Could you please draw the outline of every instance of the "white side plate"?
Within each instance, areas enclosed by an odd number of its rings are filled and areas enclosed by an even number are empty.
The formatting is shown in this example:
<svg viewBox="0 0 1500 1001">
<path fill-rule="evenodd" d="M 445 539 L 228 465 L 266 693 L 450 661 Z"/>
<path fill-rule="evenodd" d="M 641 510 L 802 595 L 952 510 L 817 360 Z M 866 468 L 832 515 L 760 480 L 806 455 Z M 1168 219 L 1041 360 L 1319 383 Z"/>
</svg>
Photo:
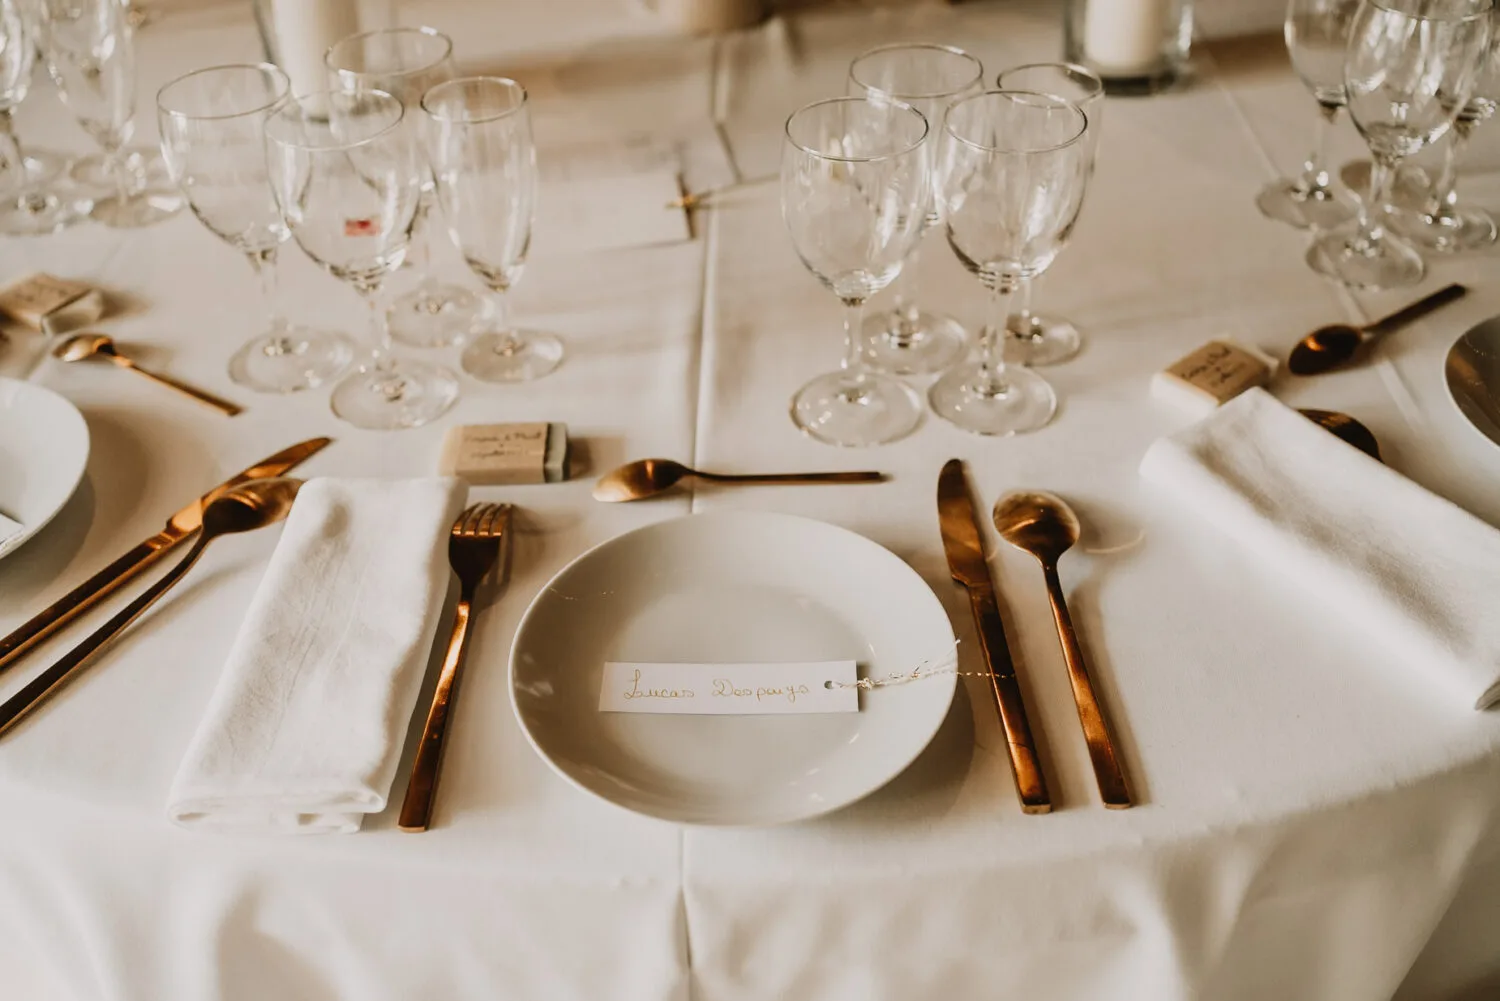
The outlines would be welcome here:
<svg viewBox="0 0 1500 1001">
<path fill-rule="evenodd" d="M 81 481 L 89 458 L 90 438 L 86 422 L 73 404 L 51 390 L 26 382 L 0 377 L 0 512 L 24 525 L 21 534 L 0 543 L 0 559 L 41 530 L 65 505 Z"/>
</svg>

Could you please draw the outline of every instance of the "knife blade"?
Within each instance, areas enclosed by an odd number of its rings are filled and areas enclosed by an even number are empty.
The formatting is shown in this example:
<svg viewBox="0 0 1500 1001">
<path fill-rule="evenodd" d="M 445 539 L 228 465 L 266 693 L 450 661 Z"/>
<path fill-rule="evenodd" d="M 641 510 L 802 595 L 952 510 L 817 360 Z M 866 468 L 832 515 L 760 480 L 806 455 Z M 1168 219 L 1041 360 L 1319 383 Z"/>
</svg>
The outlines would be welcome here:
<svg viewBox="0 0 1500 1001">
<path fill-rule="evenodd" d="M 1050 797 L 1033 741 L 1015 668 L 1006 639 L 993 581 L 984 555 L 980 522 L 969 492 L 963 460 L 953 459 L 945 463 L 939 478 L 937 495 L 940 530 L 951 576 L 967 590 L 983 657 L 989 674 L 999 715 L 1006 737 L 1009 756 L 1023 812 L 1030 814 L 1048 813 L 1051 809 Z"/>
<path fill-rule="evenodd" d="M 112 562 L 0 640 L 0 673 L 15 664 L 39 643 L 137 576 L 198 531 L 201 527 L 204 507 L 221 493 L 250 480 L 282 475 L 331 443 L 332 438 L 320 437 L 304 441 L 275 453 L 220 484 L 173 514 L 163 529 Z"/>
</svg>

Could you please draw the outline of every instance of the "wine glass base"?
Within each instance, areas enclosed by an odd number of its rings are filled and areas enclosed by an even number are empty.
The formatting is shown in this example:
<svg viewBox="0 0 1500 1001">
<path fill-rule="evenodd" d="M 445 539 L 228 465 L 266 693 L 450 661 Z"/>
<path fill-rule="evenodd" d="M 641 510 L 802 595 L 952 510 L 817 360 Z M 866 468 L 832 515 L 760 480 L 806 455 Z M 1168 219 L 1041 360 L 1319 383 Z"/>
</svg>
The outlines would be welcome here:
<svg viewBox="0 0 1500 1001">
<path fill-rule="evenodd" d="M 548 333 L 529 330 L 515 330 L 509 339 L 493 332 L 481 335 L 466 346 L 461 356 L 461 366 L 464 372 L 482 381 L 500 383 L 524 382 L 543 377 L 556 369 L 564 359 L 565 349 L 560 338 Z"/>
<path fill-rule="evenodd" d="M 345 378 L 334 387 L 330 399 L 331 408 L 337 417 L 356 427 L 369 430 L 393 430 L 419 427 L 428 423 L 445 413 L 457 399 L 459 390 L 457 377 L 443 367 L 422 362 L 398 360 L 388 369 L 366 368 Z"/>
<path fill-rule="evenodd" d="M 1022 365 L 1039 367 L 1062 363 L 1074 357 L 1081 348 L 1082 338 L 1076 326 L 1066 319 L 1032 314 L 1028 325 L 1022 330 L 1022 318 L 1018 315 L 1009 316 L 1006 342 L 1007 359 L 1013 358 Z"/>
<path fill-rule="evenodd" d="M 1390 225 L 1404 238 L 1423 250 L 1444 254 L 1482 249 L 1493 245 L 1497 239 L 1497 223 L 1490 214 L 1480 209 L 1458 206 L 1450 215 L 1439 217 L 1420 211 L 1398 211 L 1390 214 Z"/>
<path fill-rule="evenodd" d="M 0 205 L 0 232 L 15 236 L 41 236 L 61 230 L 87 219 L 94 204 L 90 199 L 64 192 L 33 189 L 12 197 Z"/>
<path fill-rule="evenodd" d="M 834 372 L 816 378 L 801 388 L 791 401 L 790 414 L 794 424 L 808 436 L 826 444 L 847 447 L 862 447 L 890 443 L 905 437 L 917 428 L 922 418 L 921 402 L 916 392 L 899 380 L 884 374 L 865 372 L 857 374 Z"/>
<path fill-rule="evenodd" d="M 96 200 L 90 213 L 93 219 L 113 228 L 137 228 L 149 226 L 165 221 L 178 213 L 184 206 L 184 199 L 179 195 L 166 192 L 147 191 L 131 195 L 124 199 L 114 196 Z"/>
<path fill-rule="evenodd" d="M 998 381 L 999 391 L 988 391 L 982 387 L 981 366 L 977 363 L 969 363 L 953 369 L 933 384 L 929 391 L 929 402 L 934 412 L 944 419 L 965 430 L 984 435 L 1006 436 L 1038 430 L 1049 423 L 1056 410 L 1056 395 L 1050 384 L 1038 375 L 1024 368 L 1008 367 Z"/>
<path fill-rule="evenodd" d="M 1302 187 L 1298 179 L 1280 179 L 1263 188 L 1256 199 L 1257 208 L 1266 217 L 1298 228 L 1329 229 L 1347 221 L 1355 215 L 1355 208 L 1328 188 L 1307 190 Z"/>
<path fill-rule="evenodd" d="M 121 150 L 124 166 L 148 190 L 170 191 L 173 186 L 166 164 L 158 148 L 147 146 L 131 146 Z M 94 153 L 73 161 L 68 173 L 74 183 L 100 197 L 115 193 L 116 182 L 107 158 L 101 153 Z"/>
<path fill-rule="evenodd" d="M 1325 233 L 1313 241 L 1306 254 L 1306 261 L 1313 270 L 1353 288 L 1371 290 L 1405 287 L 1419 283 L 1425 274 L 1425 265 L 1421 256 L 1415 248 L 1387 232 L 1374 242 L 1359 239 L 1357 220 Z"/>
<path fill-rule="evenodd" d="M 951 317 L 919 310 L 913 323 L 905 330 L 901 329 L 901 317 L 892 309 L 867 317 L 863 325 L 864 349 L 868 366 L 875 371 L 898 375 L 936 373 L 947 368 L 959 357 L 969 339 L 967 333 L 958 321 Z"/>
<path fill-rule="evenodd" d="M 289 393 L 314 388 L 332 381 L 347 369 L 355 354 L 353 342 L 342 334 L 289 325 L 273 334 L 265 334 L 244 344 L 231 359 L 228 368 L 231 379 L 238 384 L 260 393 Z"/>
<path fill-rule="evenodd" d="M 475 293 L 460 286 L 448 284 L 429 278 L 421 281 L 416 288 L 395 300 L 390 311 L 390 332 L 393 340 L 407 346 L 421 348 L 440 348 L 462 343 L 469 337 L 484 311 L 484 300 Z"/>
<path fill-rule="evenodd" d="M 56 151 L 32 148 L 27 148 L 24 153 L 23 159 L 27 184 L 31 186 L 40 186 L 47 185 L 61 177 L 70 168 L 71 160 L 66 154 Z"/>
</svg>

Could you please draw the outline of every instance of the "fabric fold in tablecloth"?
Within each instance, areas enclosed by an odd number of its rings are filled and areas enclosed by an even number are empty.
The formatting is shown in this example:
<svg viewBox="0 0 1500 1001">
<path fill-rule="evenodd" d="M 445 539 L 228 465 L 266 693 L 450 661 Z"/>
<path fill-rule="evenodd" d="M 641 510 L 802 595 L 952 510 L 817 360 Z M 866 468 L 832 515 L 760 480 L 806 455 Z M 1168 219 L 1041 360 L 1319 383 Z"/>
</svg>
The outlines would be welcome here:
<svg viewBox="0 0 1500 1001">
<path fill-rule="evenodd" d="M 1282 571 L 1288 580 L 1359 628 L 1382 638 L 1396 655 L 1390 659 L 1414 679 L 1439 683 L 1482 710 L 1500 700 L 1500 531 L 1343 442 L 1258 388 L 1239 396 L 1196 425 L 1152 444 L 1141 464 L 1141 475 L 1187 509 L 1205 518 Z"/>
<path fill-rule="evenodd" d="M 447 537 L 464 497 L 459 481 L 445 478 L 400 479 L 317 479 L 302 488 L 243 623 L 217 687 L 172 786 L 167 809 L 172 820 L 186 827 L 254 833 L 346 833 L 358 830 L 365 814 L 383 811 L 398 763 L 405 727 L 416 700 L 448 584 Z"/>
</svg>

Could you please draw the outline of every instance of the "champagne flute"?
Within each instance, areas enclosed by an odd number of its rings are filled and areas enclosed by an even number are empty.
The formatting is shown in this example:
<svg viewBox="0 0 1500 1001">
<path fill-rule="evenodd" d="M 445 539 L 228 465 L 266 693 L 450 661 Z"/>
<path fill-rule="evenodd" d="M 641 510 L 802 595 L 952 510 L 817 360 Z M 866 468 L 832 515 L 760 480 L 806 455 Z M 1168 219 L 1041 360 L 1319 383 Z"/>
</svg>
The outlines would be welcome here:
<svg viewBox="0 0 1500 1001">
<path fill-rule="evenodd" d="M 1325 162 L 1325 149 L 1338 115 L 1348 105 L 1343 70 L 1351 28 L 1361 0 L 1288 0 L 1283 29 L 1285 41 L 1295 71 L 1318 104 L 1320 117 L 1316 143 L 1298 176 L 1276 180 L 1261 190 L 1255 203 L 1264 216 L 1300 228 L 1325 229 L 1349 220 L 1355 210 L 1347 200 L 1341 198 Z"/>
<path fill-rule="evenodd" d="M 1378 289 L 1416 284 L 1426 272 L 1422 258 L 1414 247 L 1391 232 L 1383 221 L 1393 176 L 1402 161 L 1443 135 L 1471 96 L 1490 43 L 1492 0 L 1363 0 L 1352 25 L 1343 71 L 1351 118 L 1372 152 L 1370 196 L 1362 202 L 1356 218 L 1319 236 L 1308 250 L 1307 261 L 1315 270 L 1355 288 Z"/>
<path fill-rule="evenodd" d="M 548 333 L 518 329 L 510 323 L 506 294 L 521 276 L 529 246 L 537 187 L 536 156 L 525 89 L 512 79 L 474 76 L 436 85 L 420 102 L 429 119 L 428 151 L 436 182 L 436 194 L 451 237 L 475 274 L 490 288 L 496 327 L 467 344 L 460 360 L 465 373 L 489 382 L 528 381 L 548 374 L 559 365 L 565 352 L 560 338 Z"/>
<path fill-rule="evenodd" d="M 122 0 L 36 0 L 41 4 L 43 33 L 42 51 L 61 100 L 102 150 L 115 183 L 115 194 L 94 200 L 91 217 L 112 227 L 131 228 L 156 224 L 176 214 L 185 204 L 180 192 L 136 192 L 136 178 L 125 161 L 124 148 L 133 135 L 136 92 L 136 68 L 132 35 Z"/>
<path fill-rule="evenodd" d="M 35 235 L 54 232 L 78 221 L 86 216 L 92 204 L 89 200 L 65 196 L 44 186 L 52 166 L 24 155 L 14 131 L 13 114 L 28 94 L 33 75 L 37 41 L 24 0 L 0 0 L 0 193 L 0 233 L 12 235 Z"/>
<path fill-rule="evenodd" d="M 295 240 L 315 263 L 353 288 L 368 304 L 373 358 L 334 387 L 330 402 L 335 415 L 360 428 L 386 430 L 421 426 L 444 413 L 458 397 L 457 377 L 440 366 L 397 358 L 389 352 L 388 312 L 380 293 L 385 280 L 400 266 L 409 246 L 426 170 L 411 130 L 405 127 L 403 102 L 381 91 L 325 91 L 289 99 L 270 117 L 265 128 L 270 179 L 279 209 Z"/>
<path fill-rule="evenodd" d="M 353 347 L 344 336 L 289 325 L 277 309 L 276 278 L 279 248 L 291 236 L 279 212 L 268 179 L 264 131 L 267 120 L 289 96 L 289 82 L 283 71 L 267 63 L 212 67 L 190 73 L 164 86 L 156 97 L 162 150 L 171 177 L 180 187 L 195 215 L 211 232 L 245 255 L 260 280 L 268 320 L 265 331 L 241 347 L 231 359 L 229 370 L 234 381 L 260 392 L 288 392 L 316 387 L 340 375 L 352 359 Z"/>
<path fill-rule="evenodd" d="M 989 435 L 1008 435 L 1039 429 L 1051 420 L 1057 400 L 1049 384 L 1029 368 L 1008 368 L 999 347 L 1012 310 L 1010 301 L 1064 249 L 1080 211 L 1092 164 L 1087 117 L 1075 104 L 1055 96 L 1033 92 L 993 90 L 953 105 L 945 119 L 941 180 L 949 244 L 960 261 L 990 293 L 990 320 L 980 332 L 978 360 L 952 368 L 929 388 L 929 401 L 935 413 L 966 430 Z"/>
<path fill-rule="evenodd" d="M 1096 73 L 1080 65 L 1065 63 L 1039 63 L 1018 66 L 1001 73 L 995 82 L 998 89 L 1040 92 L 1071 101 L 1084 112 L 1089 124 L 1084 138 L 1090 149 L 1090 173 L 1095 168 L 1102 129 L 1105 95 L 1104 83 Z M 1045 366 L 1069 360 L 1080 349 L 1082 338 L 1076 325 L 1061 317 L 1040 315 L 1032 311 L 1030 303 L 1037 279 L 1018 288 L 1014 315 L 1009 318 L 1005 354 L 1024 365 Z"/>
<path fill-rule="evenodd" d="M 908 104 L 924 115 L 935 130 L 948 106 L 955 100 L 983 90 L 984 70 L 979 60 L 961 49 L 935 44 L 895 44 L 871 49 L 855 59 L 849 68 L 850 92 L 855 95 Z M 894 307 L 869 317 L 862 329 L 870 366 L 894 374 L 941 372 L 963 351 L 968 334 L 955 318 L 919 308 L 913 294 L 920 243 L 893 283 Z M 935 192 L 929 200 L 924 231 L 941 223 Z M 931 168 L 937 138 L 935 131 L 928 137 L 924 152 Z"/>
<path fill-rule="evenodd" d="M 452 56 L 453 40 L 432 28 L 388 28 L 352 35 L 332 45 L 324 58 L 336 88 L 351 90 L 380 90 L 399 98 L 409 111 L 405 126 L 415 134 L 421 125 L 418 109 L 422 97 L 431 87 L 456 77 Z M 483 305 L 478 296 L 461 286 L 440 281 L 433 274 L 427 221 L 433 204 L 434 183 L 429 172 L 424 174 L 422 197 L 408 263 L 420 276 L 415 288 L 395 300 L 391 318 L 391 334 L 397 342 L 416 347 L 441 347 L 463 342 L 474 327 Z"/>
<path fill-rule="evenodd" d="M 817 377 L 796 392 L 791 404 L 791 419 L 806 434 L 827 444 L 862 447 L 897 440 L 915 430 L 921 419 L 921 401 L 912 389 L 888 374 L 871 371 L 866 365 L 861 323 L 865 301 L 896 278 L 925 229 L 932 194 L 926 150 L 927 121 L 919 111 L 896 101 L 844 96 L 817 102 L 792 113 L 786 124 L 781 174 L 782 216 L 803 265 L 845 304 L 845 359 L 841 370 Z"/>
</svg>

